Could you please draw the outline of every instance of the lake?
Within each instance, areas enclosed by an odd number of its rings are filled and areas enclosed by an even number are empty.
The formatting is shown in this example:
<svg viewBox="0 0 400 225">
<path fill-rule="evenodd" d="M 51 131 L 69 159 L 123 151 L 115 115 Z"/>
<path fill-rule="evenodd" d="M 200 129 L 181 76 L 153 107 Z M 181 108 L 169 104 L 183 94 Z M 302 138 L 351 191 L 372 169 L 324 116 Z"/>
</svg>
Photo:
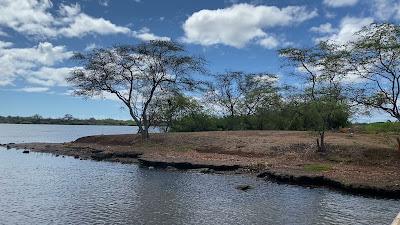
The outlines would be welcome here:
<svg viewBox="0 0 400 225">
<path fill-rule="evenodd" d="M 21 150 L 8 150 L 1 148 L 0 156 L 0 224 L 298 224 L 390 224 L 400 209 L 400 201 L 394 200 L 369 198 L 345 194 L 323 188 L 306 188 L 298 186 L 278 184 L 247 176 L 235 175 L 217 175 L 151 170 L 133 165 L 72 159 L 72 157 L 58 157 L 43 153 L 22 154 Z M 0 143 L 43 142 L 67 142 L 86 135 L 131 133 L 135 132 L 134 127 L 34 125 L 24 125 L 0 124 Z M 239 191 L 234 187 L 241 184 L 249 184 L 256 187 L 248 192 Z"/>
</svg>

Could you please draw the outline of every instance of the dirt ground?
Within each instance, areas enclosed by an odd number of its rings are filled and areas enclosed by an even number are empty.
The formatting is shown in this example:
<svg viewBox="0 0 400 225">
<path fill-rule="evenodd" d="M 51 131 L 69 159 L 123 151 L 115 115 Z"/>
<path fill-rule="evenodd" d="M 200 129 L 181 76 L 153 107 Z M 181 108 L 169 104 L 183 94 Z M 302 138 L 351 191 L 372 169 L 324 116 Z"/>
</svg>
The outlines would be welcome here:
<svg viewBox="0 0 400 225">
<path fill-rule="evenodd" d="M 327 153 L 316 153 L 316 134 L 311 132 L 293 131 L 218 131 L 216 132 L 204 132 L 182 133 L 152 134 L 150 141 L 142 141 L 138 135 L 113 135 L 84 137 L 70 143 L 54 144 L 42 144 L 38 143 L 14 145 L 9 147 L 26 148 L 35 151 L 52 153 L 58 155 L 68 155 L 83 159 L 90 159 L 116 161 L 127 163 L 137 162 L 137 158 L 148 161 L 172 163 L 185 163 L 207 165 L 237 165 L 243 168 L 247 168 L 252 171 L 261 171 L 268 170 L 283 174 L 302 176 L 322 176 L 347 185 L 358 186 L 400 191 L 400 153 L 397 147 L 395 135 L 383 134 L 356 134 L 328 132 L 326 135 Z"/>
</svg>

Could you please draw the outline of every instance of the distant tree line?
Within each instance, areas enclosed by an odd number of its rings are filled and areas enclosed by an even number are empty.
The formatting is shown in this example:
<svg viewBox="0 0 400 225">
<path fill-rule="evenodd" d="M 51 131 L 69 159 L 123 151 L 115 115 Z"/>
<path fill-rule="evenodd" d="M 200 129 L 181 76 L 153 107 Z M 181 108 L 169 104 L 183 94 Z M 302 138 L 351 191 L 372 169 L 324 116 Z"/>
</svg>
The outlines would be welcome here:
<svg viewBox="0 0 400 225">
<path fill-rule="evenodd" d="M 319 152 L 325 151 L 325 131 L 348 126 L 350 118 L 357 113 L 364 113 L 372 109 L 377 109 L 400 121 L 399 101 L 400 91 L 400 26 L 394 23 L 370 24 L 354 35 L 354 41 L 340 45 L 331 40 L 327 40 L 307 48 L 285 48 L 278 51 L 289 76 L 293 81 L 288 84 L 281 84 L 276 75 L 266 72 L 252 73 L 244 71 L 228 71 L 212 75 L 206 70 L 206 60 L 187 53 L 183 45 L 172 41 L 151 41 L 137 44 L 95 49 L 88 53 L 75 53 L 75 59 L 82 65 L 69 76 L 68 80 L 75 89 L 75 94 L 88 97 L 101 96 L 105 93 L 112 93 L 125 105 L 144 140 L 149 138 L 148 130 L 150 126 L 161 126 L 167 131 L 241 130 L 250 129 L 293 130 L 312 130 L 318 133 L 317 143 Z"/>
<path fill-rule="evenodd" d="M 67 114 L 61 118 L 45 118 L 37 114 L 32 116 L 27 117 L 13 116 L 0 116 L 0 123 L 7 124 L 46 124 L 69 125 L 113 125 L 118 126 L 116 125 L 127 126 L 135 126 L 134 122 L 130 120 L 124 121 L 126 120 L 103 119 L 97 119 L 93 118 L 85 119 L 80 119 L 74 118 L 71 114 Z"/>
</svg>

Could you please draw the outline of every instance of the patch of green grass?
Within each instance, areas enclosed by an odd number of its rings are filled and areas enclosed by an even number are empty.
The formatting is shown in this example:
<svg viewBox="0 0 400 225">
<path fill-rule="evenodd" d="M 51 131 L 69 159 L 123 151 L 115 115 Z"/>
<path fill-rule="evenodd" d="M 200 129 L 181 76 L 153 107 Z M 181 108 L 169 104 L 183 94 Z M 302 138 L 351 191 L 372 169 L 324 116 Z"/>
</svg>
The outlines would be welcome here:
<svg viewBox="0 0 400 225">
<path fill-rule="evenodd" d="M 331 170 L 333 168 L 329 165 L 325 164 L 307 164 L 309 165 L 304 165 L 303 168 L 305 171 L 310 172 L 323 172 Z"/>
<path fill-rule="evenodd" d="M 185 146 L 181 146 L 177 145 L 179 146 L 174 146 L 174 150 L 176 151 L 183 152 L 191 150 L 189 147 Z"/>
<path fill-rule="evenodd" d="M 361 131 L 372 134 L 379 133 L 399 133 L 400 131 L 400 122 L 380 122 L 376 123 L 364 124 L 360 125 Z"/>
</svg>

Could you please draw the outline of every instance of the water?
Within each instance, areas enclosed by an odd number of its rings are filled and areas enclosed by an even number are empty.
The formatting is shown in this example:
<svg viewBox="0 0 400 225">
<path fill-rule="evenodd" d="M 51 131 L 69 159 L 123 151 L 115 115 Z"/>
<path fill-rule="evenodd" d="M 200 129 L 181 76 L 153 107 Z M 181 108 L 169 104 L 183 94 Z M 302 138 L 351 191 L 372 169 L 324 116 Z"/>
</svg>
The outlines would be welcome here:
<svg viewBox="0 0 400 225">
<path fill-rule="evenodd" d="M 25 143 L 40 142 L 57 143 L 71 141 L 83 136 L 109 134 L 121 134 L 136 133 L 138 129 L 133 126 L 103 126 L 81 125 L 51 125 L 29 124 L 0 124 L 0 143 Z M 154 128 L 150 131 L 156 131 Z"/>
<path fill-rule="evenodd" d="M 400 201 L 369 198 L 344 194 L 322 188 L 312 189 L 289 185 L 282 185 L 244 176 L 216 175 L 161 171 L 144 169 L 134 165 L 126 165 L 114 163 L 76 160 L 70 157 L 63 158 L 41 153 L 22 154 L 20 150 L 8 150 L 2 149 L 0 155 L 0 224 L 299 224 L 389 224 L 400 210 Z M 54 128 L 37 126 L 34 131 L 39 133 L 37 141 L 68 141 L 77 136 L 93 132 L 97 127 L 82 127 L 77 129 L 66 126 Z M 35 142 L 34 135 L 22 124 L 20 135 L 16 138 L 20 142 L 24 140 L 24 134 Z M 4 126 L 0 124 L 0 139 L 9 142 L 11 137 L 16 135 L 4 131 Z M 250 184 L 256 188 L 246 192 L 236 190 L 235 186 L 240 184 Z M 115 133 L 125 133 L 125 127 L 113 127 Z M 43 130 L 57 130 L 55 137 Z M 62 136 L 63 131 L 69 135 Z"/>
</svg>

